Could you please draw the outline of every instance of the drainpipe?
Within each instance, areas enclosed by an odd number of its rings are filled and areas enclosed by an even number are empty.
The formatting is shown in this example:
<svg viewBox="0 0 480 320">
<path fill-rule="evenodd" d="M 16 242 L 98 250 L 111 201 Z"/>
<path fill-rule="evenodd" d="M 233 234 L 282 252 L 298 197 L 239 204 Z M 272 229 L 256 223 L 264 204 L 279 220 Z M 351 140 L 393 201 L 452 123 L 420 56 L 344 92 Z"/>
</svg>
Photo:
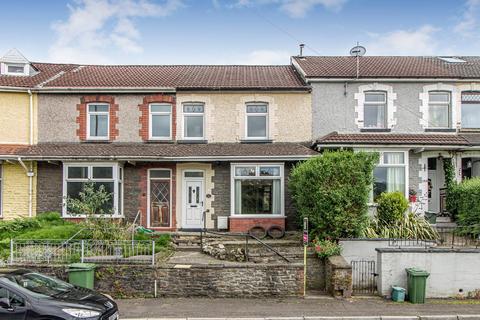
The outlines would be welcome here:
<svg viewBox="0 0 480 320">
<path fill-rule="evenodd" d="M 34 137 L 33 133 L 34 127 L 33 129 L 34 124 L 33 117 L 33 95 L 31 90 L 29 89 L 28 88 L 29 100 L 29 140 L 29 144 L 32 145 L 33 145 L 33 141 Z"/>
<path fill-rule="evenodd" d="M 18 161 L 20 164 L 24 169 L 26 173 L 26 174 L 29 178 L 29 217 L 33 217 L 33 178 L 34 174 L 33 169 L 33 164 L 34 163 L 30 162 L 30 168 L 27 168 L 27 167 L 20 157 L 18 157 Z"/>
</svg>

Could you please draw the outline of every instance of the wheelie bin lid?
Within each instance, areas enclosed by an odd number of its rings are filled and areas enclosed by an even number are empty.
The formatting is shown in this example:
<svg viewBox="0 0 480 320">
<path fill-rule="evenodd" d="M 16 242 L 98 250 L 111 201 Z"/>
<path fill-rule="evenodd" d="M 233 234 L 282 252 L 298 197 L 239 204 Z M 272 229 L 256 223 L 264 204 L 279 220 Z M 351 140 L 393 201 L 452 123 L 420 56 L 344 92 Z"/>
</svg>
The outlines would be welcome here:
<svg viewBox="0 0 480 320">
<path fill-rule="evenodd" d="M 96 265 L 92 263 L 73 263 L 68 265 L 68 271 L 87 271 L 94 270 L 96 267 Z"/>
<path fill-rule="evenodd" d="M 411 268 L 406 268 L 407 275 L 408 274 L 414 276 L 421 276 L 428 277 L 430 275 L 428 271 L 413 267 Z"/>
</svg>

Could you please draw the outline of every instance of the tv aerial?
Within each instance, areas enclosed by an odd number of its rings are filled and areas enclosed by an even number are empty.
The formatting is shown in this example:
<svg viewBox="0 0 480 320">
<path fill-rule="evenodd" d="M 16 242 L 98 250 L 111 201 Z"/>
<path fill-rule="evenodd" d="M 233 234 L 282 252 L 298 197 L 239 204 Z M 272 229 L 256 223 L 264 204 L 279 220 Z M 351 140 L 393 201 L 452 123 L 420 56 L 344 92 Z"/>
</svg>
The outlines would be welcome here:
<svg viewBox="0 0 480 320">
<path fill-rule="evenodd" d="M 359 78 L 360 64 L 360 59 L 358 59 L 366 54 L 366 48 L 358 44 L 358 42 L 357 41 L 357 45 L 353 47 L 350 51 L 350 55 L 354 57 L 356 57 L 356 76 L 357 80 Z"/>
</svg>

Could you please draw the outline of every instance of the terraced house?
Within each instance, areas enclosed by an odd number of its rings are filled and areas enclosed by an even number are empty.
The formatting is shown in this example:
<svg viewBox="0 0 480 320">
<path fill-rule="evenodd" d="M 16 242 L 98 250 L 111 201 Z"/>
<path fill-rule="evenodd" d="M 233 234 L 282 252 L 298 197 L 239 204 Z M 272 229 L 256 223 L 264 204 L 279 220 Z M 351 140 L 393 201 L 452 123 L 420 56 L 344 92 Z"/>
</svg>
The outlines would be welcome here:
<svg viewBox="0 0 480 320">
<path fill-rule="evenodd" d="M 412 198 L 414 209 L 418 212 L 430 212 L 441 214 L 445 212 L 445 174 L 443 169 L 444 159 L 452 159 L 455 169 L 457 181 L 480 175 L 480 57 L 377 57 L 371 56 L 357 57 L 333 57 L 312 56 L 292 58 L 292 63 L 312 89 L 314 147 L 319 150 L 342 148 L 351 148 L 357 150 L 374 150 L 380 152 L 381 160 L 374 172 L 375 180 L 371 201 L 384 191 L 400 191 L 407 196 L 417 193 L 416 199 Z"/>
<path fill-rule="evenodd" d="M 16 151 L 29 145 L 36 143 L 37 139 L 36 131 L 37 103 L 37 95 L 29 89 L 33 84 L 49 77 L 49 74 L 39 75 L 37 69 L 33 66 L 16 50 L 9 50 L 0 60 L 0 184 L 0 219 L 10 219 L 20 216 L 31 216 L 36 214 L 36 176 L 37 170 L 35 162 L 25 160 L 15 155 Z"/>
<path fill-rule="evenodd" d="M 104 186 L 112 195 L 111 204 L 115 217 L 139 221 L 147 227 L 159 230 L 197 229 L 202 227 L 246 231 L 255 225 L 295 228 L 295 215 L 286 185 L 290 169 L 294 163 L 317 154 L 308 145 L 311 138 L 311 110 L 310 89 L 303 81 L 292 66 L 105 66 L 41 64 L 32 63 L 38 74 L 50 74 L 46 80 L 31 86 L 38 98 L 38 143 L 30 147 L 17 149 L 13 155 L 36 164 L 37 212 L 60 211 L 65 218 L 79 218 L 69 213 L 65 204 L 67 197 L 77 197 L 87 181 Z"/>
</svg>

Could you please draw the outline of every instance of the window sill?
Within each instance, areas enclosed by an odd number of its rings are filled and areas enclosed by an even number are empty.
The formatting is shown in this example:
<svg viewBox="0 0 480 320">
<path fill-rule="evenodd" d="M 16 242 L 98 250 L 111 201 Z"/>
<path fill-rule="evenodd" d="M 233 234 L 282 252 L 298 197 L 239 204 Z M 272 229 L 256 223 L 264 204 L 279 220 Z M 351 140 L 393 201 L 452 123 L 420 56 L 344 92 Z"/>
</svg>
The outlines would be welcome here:
<svg viewBox="0 0 480 320">
<path fill-rule="evenodd" d="M 385 128 L 362 128 L 361 127 L 360 132 L 380 132 L 378 133 L 385 132 L 391 132 L 391 129 Z"/>
<path fill-rule="evenodd" d="M 172 140 L 159 140 L 151 139 L 144 142 L 147 144 L 172 144 L 175 142 Z"/>
<path fill-rule="evenodd" d="M 110 143 L 112 142 L 108 139 L 88 139 L 80 142 L 83 143 L 89 143 L 93 144 L 98 143 Z"/>
<path fill-rule="evenodd" d="M 255 214 L 247 215 L 233 215 L 234 214 L 230 215 L 231 220 L 232 219 L 246 219 L 251 218 L 258 219 L 256 218 L 268 219 L 268 218 L 272 219 L 276 219 L 281 218 L 286 219 L 286 216 L 284 215 L 277 215 L 269 214 L 271 215 L 265 214 L 261 215 L 259 214 L 253 215 Z"/>
<path fill-rule="evenodd" d="M 207 144 L 208 142 L 208 140 L 191 140 L 186 139 L 182 140 L 177 140 L 177 143 L 182 144 Z"/>
<path fill-rule="evenodd" d="M 461 128 L 460 127 L 459 132 L 469 132 L 476 133 L 480 132 L 480 128 Z"/>
<path fill-rule="evenodd" d="M 271 143 L 274 141 L 270 139 L 243 139 L 239 141 L 242 143 L 247 144 L 252 143 L 250 144 L 261 143 L 265 143 L 263 144 Z"/>
<path fill-rule="evenodd" d="M 456 129 L 448 128 L 425 128 L 425 132 L 456 132 Z"/>
</svg>

